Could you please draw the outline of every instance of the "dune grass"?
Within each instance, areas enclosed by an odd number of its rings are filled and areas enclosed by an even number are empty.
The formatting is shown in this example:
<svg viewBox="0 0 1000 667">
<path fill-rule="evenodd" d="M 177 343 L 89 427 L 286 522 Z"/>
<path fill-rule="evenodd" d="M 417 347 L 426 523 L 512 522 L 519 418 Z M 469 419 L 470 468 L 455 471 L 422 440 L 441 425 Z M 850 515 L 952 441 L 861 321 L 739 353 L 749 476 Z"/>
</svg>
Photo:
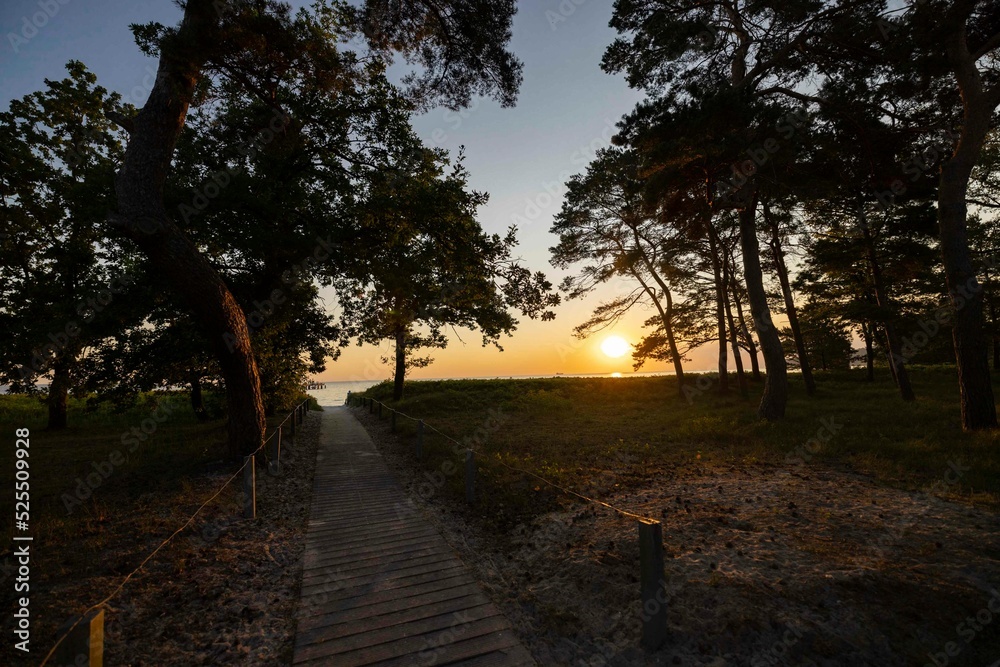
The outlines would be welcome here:
<svg viewBox="0 0 1000 667">
<path fill-rule="evenodd" d="M 47 415 L 45 405 L 36 397 L 17 395 L 0 395 L 0 431 L 9 442 L 0 455 L 0 485 L 13 490 L 14 474 L 14 432 L 20 428 L 30 428 L 30 470 L 31 512 L 33 528 L 51 531 L 63 528 L 71 533 L 81 517 L 100 518 L 129 509 L 130 503 L 141 497 L 160 497 L 166 502 L 183 502 L 188 481 L 193 475 L 230 466 L 226 445 L 226 424 L 224 418 L 203 422 L 197 419 L 184 393 L 155 392 L 144 395 L 134 407 L 121 411 L 106 403 L 92 410 L 83 398 L 70 398 L 68 413 L 69 429 L 49 432 L 45 427 Z M 12 529 L 13 493 L 0 499 L 5 534 L 9 537 Z M 207 396 L 210 405 L 221 406 L 221 397 Z M 283 413 L 269 420 L 272 426 L 285 417 Z"/>
<path fill-rule="evenodd" d="M 706 391 L 679 398 L 675 378 L 667 377 L 419 381 L 407 383 L 405 399 L 392 405 L 390 384 L 377 385 L 365 393 L 431 425 L 479 451 L 485 511 L 539 512 L 558 500 L 553 489 L 503 467 L 500 463 L 525 469 L 579 492 L 596 494 L 647 480 L 670 469 L 730 465 L 772 465 L 831 466 L 868 475 L 882 483 L 913 490 L 931 490 L 956 463 L 964 469 L 959 483 L 946 487 L 947 494 L 994 506 L 1000 498 L 1000 433 L 965 433 L 961 430 L 955 369 L 944 367 L 914 368 L 913 381 L 919 401 L 907 404 L 900 399 L 885 370 L 875 383 L 866 382 L 862 371 L 819 373 L 817 396 L 807 397 L 797 376 L 791 376 L 792 392 L 785 420 L 775 423 L 759 422 L 754 413 L 763 386 L 750 384 L 750 397 L 744 401 L 735 390 L 724 396 L 717 394 L 714 376 L 701 382 Z M 461 448 L 429 431 L 424 464 L 431 474 L 449 461 L 460 463 Z M 413 439 L 415 423 L 401 418 L 400 431 L 406 441 Z M 447 481 L 456 493 L 461 489 L 461 474 L 452 474 Z"/>
<path fill-rule="evenodd" d="M 118 413 L 108 404 L 89 411 L 84 399 L 70 399 L 67 430 L 46 431 L 46 409 L 36 397 L 0 395 L 0 429 L 7 441 L 0 456 L 0 483 L 10 492 L 0 497 L 5 547 L 0 547 L 0 580 L 7 592 L 1 599 L 9 602 L 14 588 L 8 585 L 13 568 L 14 469 L 15 429 L 30 428 L 30 526 L 28 532 L 32 537 L 31 581 L 33 626 L 32 651 L 47 651 L 56 636 L 56 629 L 71 612 L 82 610 L 113 590 L 148 554 L 188 520 L 241 465 L 228 457 L 226 420 L 198 421 L 185 394 L 157 392 L 144 395 L 136 406 Z M 171 613 L 199 595 L 197 587 L 173 586 L 170 599 L 157 600 L 158 590 L 197 578 L 204 560 L 238 563 L 243 554 L 228 547 L 216 552 L 213 546 L 223 532 L 240 526 L 240 480 L 221 492 L 190 526 L 155 558 L 113 604 L 160 614 Z M 129 612 L 109 615 L 109 648 L 120 656 L 125 649 L 121 640 L 135 630 L 120 625 Z M 258 473 L 258 508 L 277 506 L 282 498 L 267 493 L 270 484 L 281 485 L 287 478 L 274 479 Z M 0 650 L 0 664 L 12 664 L 10 643 Z M 206 396 L 206 403 L 218 414 L 221 396 Z M 268 421 L 271 428 L 286 417 L 284 411 Z M 190 616 L 182 614 L 170 622 L 183 624 Z M 219 567 L 210 564 L 211 577 L 219 577 Z M 142 654 L 140 643 L 128 649 Z"/>
</svg>

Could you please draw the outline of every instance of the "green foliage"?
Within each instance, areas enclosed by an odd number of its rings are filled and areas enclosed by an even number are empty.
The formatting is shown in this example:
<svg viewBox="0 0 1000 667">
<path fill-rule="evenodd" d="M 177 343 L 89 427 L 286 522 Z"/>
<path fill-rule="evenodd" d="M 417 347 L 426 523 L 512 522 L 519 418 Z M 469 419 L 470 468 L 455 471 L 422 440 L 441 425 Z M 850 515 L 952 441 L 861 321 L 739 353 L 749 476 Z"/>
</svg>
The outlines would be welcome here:
<svg viewBox="0 0 1000 667">
<path fill-rule="evenodd" d="M 422 348 L 444 348 L 448 343 L 442 329 L 449 325 L 479 330 L 484 343 L 499 346 L 500 336 L 512 334 L 518 322 L 509 310 L 518 309 L 527 316 L 549 319 L 554 315 L 548 308 L 560 302 L 542 273 L 533 274 L 513 259 L 515 229 L 505 236 L 485 234 L 476 218 L 477 209 L 488 200 L 485 194 L 467 190 L 468 175 L 459 159 L 451 168 L 445 152 L 422 149 L 402 156 L 410 159 L 372 183 L 372 191 L 358 210 L 359 234 L 367 240 L 367 247 L 358 250 L 351 272 L 335 279 L 344 337 L 375 344 L 389 338 L 397 345 L 397 356 Z M 429 360 L 408 358 L 406 367 L 429 364 Z"/>
<path fill-rule="evenodd" d="M 122 256 L 102 243 L 103 226 L 112 195 L 112 178 L 122 150 L 119 135 L 112 131 L 103 111 L 117 106 L 117 96 L 96 85 L 96 77 L 79 62 L 71 61 L 67 66 L 69 77 L 60 81 L 47 81 L 45 90 L 11 102 L 9 110 L 0 114 L 0 137 L 4 166 L 0 173 L 0 360 L 0 380 L 21 391 L 32 390 L 36 379 L 51 371 L 57 360 L 73 368 L 89 342 L 100 338 L 103 329 L 116 322 L 104 309 L 116 295 L 109 292 L 109 283 L 122 272 Z"/>
<path fill-rule="evenodd" d="M 848 328 L 834 310 L 826 303 L 811 301 L 803 305 L 798 311 L 799 324 L 810 362 L 817 370 L 847 370 L 851 367 L 853 352 L 851 337 Z M 780 333 L 790 364 L 797 364 L 795 353 L 795 345 L 790 329 L 784 328 Z"/>
</svg>

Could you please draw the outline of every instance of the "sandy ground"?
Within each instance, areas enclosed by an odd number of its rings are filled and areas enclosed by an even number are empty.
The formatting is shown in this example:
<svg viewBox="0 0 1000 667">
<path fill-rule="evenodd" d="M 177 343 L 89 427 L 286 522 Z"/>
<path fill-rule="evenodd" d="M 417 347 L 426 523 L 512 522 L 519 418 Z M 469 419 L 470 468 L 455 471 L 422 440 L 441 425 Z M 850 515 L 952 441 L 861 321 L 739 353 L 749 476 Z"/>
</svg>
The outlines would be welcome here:
<svg viewBox="0 0 1000 667">
<path fill-rule="evenodd" d="M 297 603 L 320 420 L 315 414 L 308 417 L 295 446 L 285 448 L 285 474 L 275 478 L 257 468 L 257 520 L 247 522 L 240 517 L 239 481 L 198 516 L 193 525 L 175 538 L 106 606 L 105 664 L 118 666 L 261 665 L 290 664 L 294 637 L 294 611 Z M 81 580 L 58 568 L 58 557 L 37 567 L 37 585 L 33 589 L 33 611 L 39 616 L 30 660 L 0 658 L 0 664 L 39 664 L 55 639 L 55 627 L 74 610 L 81 611 L 108 594 L 160 541 L 179 527 L 201 502 L 189 507 L 163 506 L 157 498 L 136 498 L 130 519 L 103 526 L 105 544 L 99 574 Z M 219 489 L 231 473 L 217 472 L 191 479 L 184 498 L 205 499 Z"/>
<path fill-rule="evenodd" d="M 301 430 L 297 446 L 284 449 L 285 469 L 281 477 L 270 477 L 265 470 L 257 470 L 257 521 L 242 521 L 237 506 L 217 506 L 187 536 L 191 555 L 187 562 L 149 568 L 149 576 L 142 592 L 143 600 L 119 606 L 115 625 L 122 630 L 120 639 L 109 630 L 109 643 L 113 648 L 107 664 L 146 666 L 230 664 L 237 665 L 265 665 L 290 664 L 295 631 L 294 616 L 301 577 L 301 562 L 311 497 L 320 418 L 312 414 Z"/>
<path fill-rule="evenodd" d="M 637 523 L 598 506 L 575 502 L 504 534 L 490 533 L 486 519 L 443 492 L 423 501 L 415 490 L 420 481 L 408 449 L 369 417 L 356 410 L 407 491 L 477 573 L 487 591 L 504 610 L 540 665 L 709 665 L 713 667 L 775 665 L 865 666 L 960 665 L 992 667 L 1000 656 L 1000 517 L 994 512 L 939 499 L 934 494 L 907 492 L 881 486 L 864 477 L 811 464 L 714 468 L 699 465 L 665 470 L 644 470 L 638 481 L 626 468 L 609 472 L 591 488 L 604 501 L 663 521 L 669 639 L 662 649 L 652 654 L 639 650 L 640 616 Z"/>
</svg>

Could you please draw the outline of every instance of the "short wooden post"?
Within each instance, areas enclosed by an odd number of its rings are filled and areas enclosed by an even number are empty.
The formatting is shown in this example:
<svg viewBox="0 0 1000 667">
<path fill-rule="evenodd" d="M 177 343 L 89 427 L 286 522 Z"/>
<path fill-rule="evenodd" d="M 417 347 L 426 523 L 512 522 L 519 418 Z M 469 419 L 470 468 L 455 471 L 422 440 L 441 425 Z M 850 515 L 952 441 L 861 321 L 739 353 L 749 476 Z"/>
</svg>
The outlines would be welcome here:
<svg viewBox="0 0 1000 667">
<path fill-rule="evenodd" d="M 274 436 L 268 444 L 268 471 L 273 477 L 281 474 L 281 465 L 280 461 L 281 449 L 282 427 L 279 426 Z"/>
<path fill-rule="evenodd" d="M 642 647 L 648 651 L 655 651 L 661 647 L 666 640 L 667 626 L 667 600 L 664 577 L 664 565 L 662 535 L 662 527 L 661 522 L 643 519 L 639 521 L 640 572 L 642 608 Z"/>
<path fill-rule="evenodd" d="M 369 398 L 368 400 L 369 414 L 374 414 L 374 400 L 373 398 Z"/>
<path fill-rule="evenodd" d="M 245 456 L 245 465 L 243 471 L 243 515 L 245 519 L 254 519 L 256 514 L 255 481 L 255 455 Z"/>
<path fill-rule="evenodd" d="M 476 474 L 475 453 L 470 449 L 466 451 L 465 466 L 465 487 L 467 503 L 472 504 L 475 499 L 475 478 Z"/>
<path fill-rule="evenodd" d="M 416 455 L 418 459 L 422 459 L 423 446 L 424 440 L 424 420 L 419 420 L 417 430 L 416 451 Z"/>
<path fill-rule="evenodd" d="M 397 426 L 397 411 L 393 409 L 391 412 L 391 431 L 395 433 Z"/>
<path fill-rule="evenodd" d="M 60 634 L 68 632 L 57 648 L 54 654 L 54 664 L 59 666 L 68 665 L 75 667 L 103 667 L 104 633 L 104 613 L 103 609 L 89 611 L 84 617 L 74 616 L 59 630 Z M 68 629 L 76 623 L 72 630 Z"/>
<path fill-rule="evenodd" d="M 294 440 L 296 436 L 297 428 L 296 420 L 293 415 L 293 417 L 290 421 L 291 425 L 290 427 L 291 435 L 292 439 Z"/>
<path fill-rule="evenodd" d="M 351 393 L 352 392 L 348 391 L 345 403 L 347 404 L 345 405 L 351 406 L 352 404 L 352 398 Z"/>
<path fill-rule="evenodd" d="M 380 402 L 378 402 L 378 418 L 381 420 L 383 416 L 383 404 Z"/>
</svg>

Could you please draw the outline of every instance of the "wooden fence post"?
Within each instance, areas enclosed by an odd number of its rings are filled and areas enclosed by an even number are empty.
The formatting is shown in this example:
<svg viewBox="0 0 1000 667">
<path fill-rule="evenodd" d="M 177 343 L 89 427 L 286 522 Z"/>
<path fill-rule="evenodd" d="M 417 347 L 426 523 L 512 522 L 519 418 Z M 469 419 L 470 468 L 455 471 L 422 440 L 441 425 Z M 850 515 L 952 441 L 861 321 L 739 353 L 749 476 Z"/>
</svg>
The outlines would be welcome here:
<svg viewBox="0 0 1000 667">
<path fill-rule="evenodd" d="M 467 503 L 472 504 L 475 499 L 475 478 L 476 474 L 475 453 L 470 449 L 466 451 L 465 466 L 465 487 Z"/>
<path fill-rule="evenodd" d="M 103 667 L 104 633 L 104 609 L 99 609 L 91 611 L 83 617 L 75 616 L 68 620 L 59 633 L 65 632 L 79 619 L 79 621 L 60 643 L 54 654 L 54 664 L 59 666 L 68 665 L 75 667 Z"/>
<path fill-rule="evenodd" d="M 297 428 L 296 420 L 293 415 L 293 418 L 290 420 L 291 424 L 291 436 L 293 440 L 294 440 L 296 436 Z"/>
<path fill-rule="evenodd" d="M 380 402 L 378 402 L 378 419 L 381 420 L 383 416 L 383 404 Z"/>
<path fill-rule="evenodd" d="M 640 554 L 640 572 L 642 607 L 642 647 L 649 651 L 655 651 L 661 647 L 666 640 L 667 626 L 667 600 L 664 577 L 664 565 L 661 522 L 643 519 L 638 522 Z"/>
<path fill-rule="evenodd" d="M 391 412 L 391 431 L 395 433 L 397 426 L 397 411 L 393 409 Z"/>
<path fill-rule="evenodd" d="M 374 399 L 369 397 L 368 402 L 369 414 L 374 414 Z"/>
<path fill-rule="evenodd" d="M 255 456 L 251 455 L 245 458 L 245 465 L 243 471 L 243 516 L 247 519 L 254 519 L 256 514 L 255 481 Z"/>
<path fill-rule="evenodd" d="M 273 476 L 281 475 L 281 462 L 280 462 L 281 448 L 282 427 L 279 426 L 273 438 L 269 443 L 268 466 L 268 472 Z"/>
<path fill-rule="evenodd" d="M 422 459 L 423 446 L 424 440 L 424 421 L 419 419 L 417 430 L 416 451 L 416 455 L 418 460 Z"/>
</svg>

